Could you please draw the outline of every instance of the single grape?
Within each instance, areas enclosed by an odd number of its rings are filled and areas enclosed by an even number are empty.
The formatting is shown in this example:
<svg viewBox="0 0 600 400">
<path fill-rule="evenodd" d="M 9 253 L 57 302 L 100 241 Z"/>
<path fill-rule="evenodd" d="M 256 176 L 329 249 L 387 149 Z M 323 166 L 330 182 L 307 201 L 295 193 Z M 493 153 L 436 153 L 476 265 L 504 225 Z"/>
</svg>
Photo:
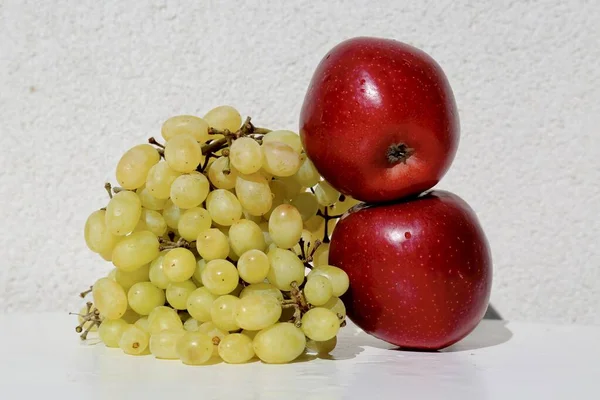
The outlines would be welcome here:
<svg viewBox="0 0 600 400">
<path fill-rule="evenodd" d="M 262 160 L 264 170 L 273 175 L 279 177 L 289 177 L 295 174 L 299 170 L 301 163 L 300 155 L 291 147 L 285 143 L 277 142 L 268 142 L 262 144 L 263 162 Z"/>
<path fill-rule="evenodd" d="M 290 200 L 296 196 L 297 194 L 305 191 L 305 188 L 300 184 L 292 177 L 278 177 L 277 180 L 281 182 L 285 185 L 285 194 L 286 200 Z"/>
<path fill-rule="evenodd" d="M 322 243 L 316 250 L 314 255 L 313 258 L 313 265 L 317 267 L 319 266 L 326 265 L 328 264 L 329 250 L 329 243 Z"/>
<path fill-rule="evenodd" d="M 129 324 L 134 324 L 141 316 L 129 307 L 125 312 L 121 318 L 123 320 Z"/>
<path fill-rule="evenodd" d="M 327 308 L 319 307 L 310 309 L 308 312 L 306 312 L 302 318 L 302 330 L 308 338 L 317 341 L 326 341 L 336 336 L 340 328 L 340 321 L 336 314 Z"/>
<path fill-rule="evenodd" d="M 110 272 L 107 274 L 107 278 L 111 279 L 115 281 L 116 281 L 116 274 L 118 270 L 117 268 L 112 268 Z"/>
<path fill-rule="evenodd" d="M 148 345 L 149 339 L 149 335 L 138 327 L 134 325 L 129 325 L 123 332 L 119 341 L 119 347 L 127 354 L 134 355 L 138 355 L 145 351 Z"/>
<path fill-rule="evenodd" d="M 144 186 L 136 190 L 136 193 L 139 197 L 143 208 L 145 208 L 149 210 L 160 211 L 164 209 L 167 199 L 159 199 L 153 196 L 151 192 Z"/>
<path fill-rule="evenodd" d="M 346 316 L 346 309 L 344 304 L 340 298 L 334 296 L 325 304 L 322 307 L 330 310 L 335 313 L 340 321 L 340 322 L 344 320 Z"/>
<path fill-rule="evenodd" d="M 178 223 L 178 231 L 181 237 L 188 241 L 192 241 L 196 239 L 201 232 L 210 228 L 212 223 L 211 216 L 207 210 L 199 207 L 195 207 L 184 212 L 181 216 Z"/>
<path fill-rule="evenodd" d="M 172 229 L 177 229 L 180 217 L 183 212 L 179 207 L 175 206 L 169 198 L 166 203 L 162 214 L 168 227 Z"/>
<path fill-rule="evenodd" d="M 176 345 L 176 353 L 178 357 L 184 364 L 193 365 L 200 365 L 206 363 L 211 357 L 213 353 L 213 344 L 211 339 L 208 335 L 198 332 L 185 332 L 182 336 L 178 338 Z"/>
<path fill-rule="evenodd" d="M 256 335 L 259 331 L 242 330 L 241 334 L 245 335 L 251 339 L 252 341 Z"/>
<path fill-rule="evenodd" d="M 150 266 L 147 264 L 133 271 L 124 271 L 116 268 L 115 279 L 114 279 L 126 292 L 135 284 L 141 282 L 149 282 L 149 272 Z"/>
<path fill-rule="evenodd" d="M 152 310 L 148 316 L 148 323 L 150 334 L 154 335 L 159 332 L 166 330 L 179 330 L 183 329 L 183 324 L 180 318 L 175 310 L 169 307 L 164 306 L 160 306 Z"/>
<path fill-rule="evenodd" d="M 255 173 L 250 175 L 238 175 L 235 187 L 236 195 L 241 205 L 249 214 L 257 216 L 264 215 L 271 209 L 272 201 L 272 194 L 267 180 L 259 173 Z"/>
<path fill-rule="evenodd" d="M 236 266 L 226 260 L 216 259 L 208 262 L 202 272 L 202 282 L 207 289 L 212 293 L 216 295 L 224 295 L 233 291 L 238 286 L 239 277 Z"/>
<path fill-rule="evenodd" d="M 184 248 L 174 248 L 165 255 L 163 259 L 163 271 L 167 278 L 172 282 L 182 282 L 190 279 L 194 274 L 196 267 L 196 259 L 194 255 L 191 251 Z"/>
<path fill-rule="evenodd" d="M 270 267 L 267 278 L 270 283 L 280 290 L 284 291 L 288 291 L 292 290 L 291 283 L 295 281 L 298 286 L 304 281 L 305 268 L 303 263 L 292 251 L 276 248 L 269 251 L 268 256 Z"/>
<path fill-rule="evenodd" d="M 253 294 L 238 300 L 237 308 L 235 311 L 235 320 L 237 325 L 243 329 L 254 330 L 259 330 L 264 329 L 278 322 L 282 312 L 281 302 L 273 296 L 268 294 Z"/>
<path fill-rule="evenodd" d="M 163 359 L 175 359 L 179 358 L 176 350 L 177 342 L 186 332 L 183 330 L 165 330 L 155 334 L 150 337 L 149 346 L 150 351 L 156 358 Z"/>
<path fill-rule="evenodd" d="M 157 150 L 152 146 L 148 144 L 141 144 L 130 149 L 123 155 L 117 165 L 116 172 L 117 182 L 125 189 L 132 190 L 143 186 L 146 181 L 147 174 L 151 167 L 159 162 L 160 156 Z"/>
<path fill-rule="evenodd" d="M 180 282 L 171 282 L 168 286 L 166 290 L 166 299 L 170 305 L 174 308 L 178 310 L 185 310 L 187 306 L 187 301 L 190 294 L 196 289 L 196 285 L 190 280 Z"/>
<path fill-rule="evenodd" d="M 162 264 L 164 257 L 168 252 L 170 250 L 164 250 L 160 252 L 158 257 L 151 262 L 149 269 L 149 280 L 157 287 L 161 289 L 166 289 L 170 282 L 166 275 Z"/>
<path fill-rule="evenodd" d="M 230 106 L 225 105 L 214 108 L 205 114 L 203 118 L 212 128 L 223 131 L 224 130 L 228 130 L 231 132 L 236 132 L 241 127 L 242 121 L 241 115 L 239 113 L 236 109 Z"/>
<path fill-rule="evenodd" d="M 178 207 L 184 209 L 190 209 L 199 206 L 206 198 L 210 190 L 210 185 L 208 179 L 202 174 L 196 171 L 194 171 L 189 174 L 182 175 L 176 178 L 172 184 L 170 190 L 170 197 L 173 203 Z"/>
<path fill-rule="evenodd" d="M 269 232 L 271 237 L 276 245 L 281 248 L 292 248 L 300 239 L 303 227 L 302 217 L 298 211 L 294 206 L 287 204 L 282 204 L 274 210 L 269 219 Z"/>
<path fill-rule="evenodd" d="M 107 227 L 112 234 L 121 236 L 126 235 L 134 230 L 140 218 L 142 210 L 141 202 L 138 195 L 134 192 L 130 191 L 121 191 L 113 196 L 106 208 L 105 221 Z"/>
<path fill-rule="evenodd" d="M 209 126 L 207 122 L 201 118 L 189 115 L 180 115 L 169 118 L 162 125 L 161 133 L 163 138 L 168 141 L 175 136 L 180 135 L 191 135 L 198 143 L 203 143 L 211 139 L 208 130 Z"/>
<path fill-rule="evenodd" d="M 306 347 L 310 350 L 322 355 L 328 354 L 332 352 L 335 348 L 337 344 L 337 336 L 335 336 L 329 340 L 323 341 L 316 341 L 309 339 L 307 342 Z"/>
<path fill-rule="evenodd" d="M 168 199 L 170 195 L 170 189 L 172 184 L 177 177 L 181 175 L 181 173 L 174 170 L 165 161 L 161 161 L 153 166 L 149 171 L 146 182 L 146 187 L 149 191 L 151 195 L 158 199 Z"/>
<path fill-rule="evenodd" d="M 133 324 L 148 334 L 150 334 L 150 330 L 149 325 L 148 318 L 149 317 L 145 316 L 143 317 L 138 318 L 138 320 Z"/>
<path fill-rule="evenodd" d="M 211 320 L 217 327 L 225 331 L 234 331 L 240 328 L 236 321 L 235 313 L 240 302 L 240 298 L 230 295 L 219 296 L 212 304 L 211 309 Z"/>
<path fill-rule="evenodd" d="M 243 253 L 238 260 L 237 265 L 239 275 L 246 283 L 258 283 L 262 282 L 266 279 L 270 266 L 267 255 L 263 252 L 257 249 L 252 249 Z"/>
<path fill-rule="evenodd" d="M 289 203 L 297 209 L 301 216 L 303 222 L 308 220 L 316 215 L 319 209 L 319 203 L 318 203 L 315 195 L 310 192 L 301 192 Z"/>
<path fill-rule="evenodd" d="M 196 332 L 199 329 L 201 322 L 200 322 L 193 318 L 188 318 L 190 319 L 186 320 L 183 326 L 184 330 L 192 332 Z"/>
<path fill-rule="evenodd" d="M 251 249 L 264 250 L 266 245 L 262 231 L 256 223 L 243 219 L 233 223 L 229 230 L 229 240 L 232 250 L 239 256 Z"/>
<path fill-rule="evenodd" d="M 325 181 L 321 181 L 320 183 L 316 185 L 314 189 L 315 191 L 315 195 L 319 204 L 323 206 L 330 206 L 337 202 L 340 196 L 340 192 L 333 188 L 329 183 Z"/>
<path fill-rule="evenodd" d="M 347 291 L 349 287 L 349 278 L 345 271 L 337 267 L 328 265 L 321 265 L 312 269 L 308 276 L 309 278 L 318 275 L 324 276 L 331 281 L 334 296 L 339 297 Z"/>
<path fill-rule="evenodd" d="M 210 228 L 199 233 L 199 234 L 196 240 L 196 248 L 200 256 L 207 261 L 210 261 L 216 259 L 224 259 L 228 256 L 230 249 L 228 238 L 223 232 L 216 228 Z"/>
<path fill-rule="evenodd" d="M 135 312 L 141 315 L 149 315 L 154 308 L 164 305 L 165 301 L 165 292 L 155 286 L 150 282 L 140 282 L 133 285 L 128 292 L 128 304 Z"/>
<path fill-rule="evenodd" d="M 262 163 L 262 151 L 260 146 L 255 139 L 247 137 L 241 137 L 233 142 L 230 148 L 230 161 L 233 167 L 243 174 L 252 174 L 260 170 Z"/>
<path fill-rule="evenodd" d="M 106 346 L 113 348 L 119 347 L 119 342 L 124 330 L 130 325 L 122 319 L 117 319 L 111 320 L 105 318 L 102 322 L 98 330 L 99 337 Z"/>
<path fill-rule="evenodd" d="M 319 183 L 321 179 L 321 177 L 311 160 L 306 157 L 304 157 L 300 167 L 296 173 L 293 177 L 299 186 L 306 187 L 312 187 Z"/>
<path fill-rule="evenodd" d="M 204 160 L 204 158 L 200 144 L 190 134 L 182 134 L 173 137 L 165 143 L 164 156 L 170 168 L 181 173 L 189 173 L 196 170 L 196 169 Z"/>
<path fill-rule="evenodd" d="M 321 275 L 311 276 L 310 275 L 303 290 L 305 296 L 308 303 L 314 306 L 321 306 L 325 304 L 330 300 L 333 295 L 333 288 L 330 280 L 326 277 Z"/>
<path fill-rule="evenodd" d="M 106 210 L 99 210 L 92 213 L 87 219 L 84 230 L 84 236 L 88 248 L 94 252 L 99 253 L 111 252 L 121 238 L 121 237 L 113 234 L 110 229 L 108 229 L 106 222 Z"/>
<path fill-rule="evenodd" d="M 211 320 L 200 325 L 197 332 L 201 333 L 206 334 L 211 338 L 213 345 L 213 355 L 218 357 L 218 344 L 228 333 L 217 327 Z"/>
<path fill-rule="evenodd" d="M 133 271 L 149 263 L 157 257 L 159 253 L 159 243 L 157 238 L 151 231 L 142 231 L 140 232 L 135 232 L 121 240 L 115 247 L 112 253 L 112 262 L 116 267 L 125 271 Z"/>
<path fill-rule="evenodd" d="M 275 364 L 287 363 L 293 361 L 304 352 L 306 344 L 306 339 L 302 330 L 296 327 L 291 323 L 284 322 L 278 323 L 260 331 L 255 337 L 253 341 L 253 347 L 256 354 L 263 362 Z"/>
<path fill-rule="evenodd" d="M 303 151 L 303 147 L 299 135 L 294 132 L 287 130 L 277 130 L 269 132 L 262 137 L 262 143 L 277 142 L 283 143 L 289 146 L 293 149 L 299 154 Z"/>
<path fill-rule="evenodd" d="M 112 251 L 106 251 L 108 252 L 99 253 L 100 257 L 105 261 L 110 262 L 112 261 Z"/>
<path fill-rule="evenodd" d="M 286 185 L 281 180 L 277 179 L 272 179 L 274 180 L 269 181 L 269 185 L 272 199 L 271 204 L 271 208 L 264 214 L 264 218 L 268 220 L 270 217 L 274 209 L 278 206 L 286 202 L 287 199 L 286 194 Z"/>
<path fill-rule="evenodd" d="M 249 285 L 243 289 L 239 295 L 239 298 L 242 299 L 246 297 L 245 296 L 266 294 L 271 296 L 277 299 L 281 303 L 283 300 L 283 296 L 280 290 L 273 285 L 269 283 L 262 282 L 258 283 Z"/>
<path fill-rule="evenodd" d="M 228 190 L 234 188 L 238 174 L 235 170 L 230 168 L 229 161 L 228 157 L 220 157 L 212 163 L 208 169 L 208 175 L 209 179 L 214 186 L 219 189 L 224 189 Z"/>
<path fill-rule="evenodd" d="M 199 322 L 204 322 L 211 321 L 211 308 L 214 302 L 217 298 L 217 296 L 213 294 L 205 287 L 196 288 L 188 297 L 187 302 L 187 310 L 192 317 Z"/>
<path fill-rule="evenodd" d="M 203 286 L 202 279 L 201 275 L 205 267 L 206 267 L 207 261 L 203 259 L 199 259 L 196 264 L 196 269 L 192 278 L 200 284 L 199 286 Z"/>
<path fill-rule="evenodd" d="M 273 241 L 269 233 L 268 226 L 268 221 L 262 221 L 259 225 L 260 228 L 263 233 L 263 237 L 267 246 L 267 249 L 273 242 Z"/>
<path fill-rule="evenodd" d="M 121 286 L 113 280 L 109 278 L 100 278 L 93 285 L 92 293 L 94 301 L 92 301 L 102 316 L 108 319 L 118 319 L 122 317 L 127 309 L 127 296 Z"/>
<path fill-rule="evenodd" d="M 143 209 L 139 220 L 134 230 L 135 232 L 144 231 L 149 231 L 158 237 L 163 236 L 167 231 L 167 225 L 165 220 L 162 214 L 157 211 Z"/>
<path fill-rule="evenodd" d="M 245 335 L 240 333 L 234 333 L 226 336 L 221 340 L 218 346 L 218 355 L 226 362 L 232 364 L 238 364 L 247 362 L 254 357 L 254 351 L 252 343 L 252 339 Z"/>
<path fill-rule="evenodd" d="M 213 221 L 222 226 L 229 226 L 240 219 L 242 215 L 242 207 L 236 196 L 228 190 L 218 189 L 209 193 L 206 202 L 206 207 Z"/>
</svg>

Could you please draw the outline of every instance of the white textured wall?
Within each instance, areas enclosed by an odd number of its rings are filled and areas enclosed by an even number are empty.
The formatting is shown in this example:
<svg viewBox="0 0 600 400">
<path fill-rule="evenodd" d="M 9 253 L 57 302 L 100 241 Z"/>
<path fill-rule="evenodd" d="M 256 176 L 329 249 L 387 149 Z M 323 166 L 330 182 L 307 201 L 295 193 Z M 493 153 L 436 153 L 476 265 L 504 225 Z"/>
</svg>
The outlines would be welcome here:
<svg viewBox="0 0 600 400">
<path fill-rule="evenodd" d="M 81 231 L 87 215 L 107 200 L 102 187 L 123 151 L 151 135 L 159 135 L 161 120 L 178 113 L 202 113 L 223 102 L 234 105 L 261 125 L 296 129 L 299 110 L 312 70 L 327 50 L 341 40 L 358 35 L 392 37 L 427 50 L 443 66 L 454 89 L 461 114 L 462 138 L 456 161 L 440 187 L 457 192 L 475 207 L 490 239 L 496 266 L 492 300 L 505 318 L 587 323 L 600 323 L 600 187 L 600 149 L 598 131 L 600 123 L 600 9 L 594 1 L 477 1 L 469 5 L 454 1 L 267 1 L 243 2 L 223 1 L 153 2 L 93 1 L 20 1 L 0 0 L 0 310 L 74 310 L 79 302 L 75 295 L 110 267 L 86 250 Z"/>
</svg>

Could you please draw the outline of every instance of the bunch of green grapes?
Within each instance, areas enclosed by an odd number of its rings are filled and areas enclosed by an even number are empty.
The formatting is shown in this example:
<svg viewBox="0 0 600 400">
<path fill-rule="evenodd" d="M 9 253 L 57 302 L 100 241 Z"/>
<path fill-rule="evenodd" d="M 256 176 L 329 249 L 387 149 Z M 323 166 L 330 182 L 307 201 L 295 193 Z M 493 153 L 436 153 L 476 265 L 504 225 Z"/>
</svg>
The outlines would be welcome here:
<svg viewBox="0 0 600 400">
<path fill-rule="evenodd" d="M 85 225 L 85 239 L 89 248 L 116 267 L 91 287 L 94 302 L 81 311 L 78 332 L 97 329 L 100 339 L 109 347 L 118 347 L 128 354 L 150 353 L 161 359 L 178 359 L 187 364 L 204 364 L 212 357 L 219 357 L 228 363 L 244 363 L 256 356 L 266 363 L 286 363 L 294 360 L 306 350 L 328 353 L 335 347 L 338 331 L 345 323 L 346 310 L 340 297 L 348 289 L 349 281 L 345 271 L 328 264 L 329 237 L 339 216 L 357 202 L 340 194 L 322 179 L 304 152 L 299 136 L 288 130 L 271 131 L 256 127 L 230 106 L 221 106 L 210 111 L 204 117 L 178 116 L 168 119 L 162 126 L 163 145 L 151 137 L 149 143 L 135 146 L 123 155 L 116 168 L 117 187 L 106 186 L 110 199 L 107 205 L 91 214 Z"/>
</svg>

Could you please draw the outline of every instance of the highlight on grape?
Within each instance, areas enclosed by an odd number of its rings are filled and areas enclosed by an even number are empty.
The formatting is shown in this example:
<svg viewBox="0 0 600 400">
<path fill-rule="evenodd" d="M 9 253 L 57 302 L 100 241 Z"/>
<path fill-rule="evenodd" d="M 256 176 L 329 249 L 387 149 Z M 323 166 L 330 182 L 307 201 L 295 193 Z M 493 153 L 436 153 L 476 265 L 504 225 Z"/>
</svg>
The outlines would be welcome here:
<svg viewBox="0 0 600 400">
<path fill-rule="evenodd" d="M 349 289 L 348 277 L 344 271 L 328 264 L 329 238 L 338 218 L 358 202 L 338 192 L 322 179 L 305 153 L 298 134 L 287 130 L 272 130 L 256 127 L 248 117 L 244 122 L 239 112 L 231 106 L 220 106 L 208 112 L 203 118 L 187 115 L 171 117 L 161 127 L 162 142 L 153 138 L 124 152 L 116 168 L 116 186 L 107 183 L 108 202 L 92 212 L 85 224 L 84 235 L 87 247 L 114 266 L 105 277 L 100 277 L 81 297 L 91 294 L 92 298 L 77 314 L 79 321 L 76 330 L 84 341 L 93 331 L 107 347 L 119 348 L 127 355 L 151 354 L 160 359 L 178 359 L 189 365 L 202 365 L 217 357 L 230 364 L 244 363 L 257 358 L 267 363 L 289 363 L 306 352 L 329 353 L 336 347 L 338 331 L 345 325 L 346 311 L 340 297 Z"/>
</svg>

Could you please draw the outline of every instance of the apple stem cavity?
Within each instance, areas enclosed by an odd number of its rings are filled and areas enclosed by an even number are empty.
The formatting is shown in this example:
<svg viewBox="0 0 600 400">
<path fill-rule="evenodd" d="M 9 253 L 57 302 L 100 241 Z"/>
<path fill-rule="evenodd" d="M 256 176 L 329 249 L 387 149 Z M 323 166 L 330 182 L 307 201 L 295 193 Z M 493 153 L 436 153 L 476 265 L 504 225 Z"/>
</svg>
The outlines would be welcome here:
<svg viewBox="0 0 600 400">
<path fill-rule="evenodd" d="M 389 146 L 386 152 L 386 156 L 388 163 L 392 164 L 396 164 L 401 163 L 406 164 L 406 161 L 414 154 L 415 150 L 409 147 L 403 143 L 397 143 Z"/>
</svg>

